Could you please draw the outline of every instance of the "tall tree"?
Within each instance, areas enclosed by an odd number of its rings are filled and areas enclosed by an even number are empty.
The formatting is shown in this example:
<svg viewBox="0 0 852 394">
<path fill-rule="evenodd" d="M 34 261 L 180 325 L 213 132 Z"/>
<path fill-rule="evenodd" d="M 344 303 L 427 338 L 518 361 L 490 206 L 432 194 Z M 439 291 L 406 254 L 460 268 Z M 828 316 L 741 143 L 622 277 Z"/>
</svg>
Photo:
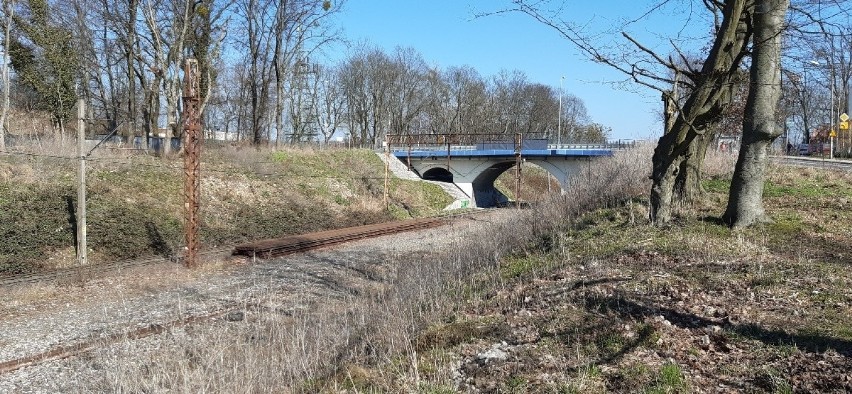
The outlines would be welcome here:
<svg viewBox="0 0 852 394">
<path fill-rule="evenodd" d="M 557 134 L 556 141 L 560 141 L 568 143 L 577 142 L 581 142 L 577 137 L 575 131 L 589 122 L 589 116 L 584 102 L 578 97 L 572 94 L 566 94 L 562 99 L 561 125 L 556 125 L 562 129 L 558 131 L 563 137 Z"/>
<path fill-rule="evenodd" d="M 14 14 L 13 0 L 2 0 L 2 7 L 3 55 L 3 62 L 0 66 L 0 77 L 2 77 L 3 90 L 2 97 L 2 108 L 0 108 L 0 150 L 6 150 L 6 128 L 7 120 L 10 104 L 10 92 L 9 57 L 10 37 Z"/>
<path fill-rule="evenodd" d="M 316 109 L 315 114 L 316 118 L 316 122 L 319 127 L 324 143 L 328 143 L 337 131 L 344 120 L 345 108 L 345 100 L 339 80 L 340 74 L 334 69 L 329 69 L 320 67 L 315 81 L 316 85 L 313 90 L 317 93 L 316 101 Z"/>
<path fill-rule="evenodd" d="M 743 124 L 743 139 L 730 190 L 728 204 L 723 219 L 734 228 L 746 227 L 755 223 L 768 221 L 762 202 L 765 172 L 771 142 L 781 134 L 776 115 L 781 95 L 781 39 L 789 0 L 759 0 L 755 10 L 753 48 L 749 94 L 746 104 L 746 114 Z"/>
<path fill-rule="evenodd" d="M 741 62 L 746 55 L 750 32 L 750 18 L 754 0 L 701 1 L 714 22 L 711 47 L 702 67 L 695 67 L 686 54 L 686 50 L 675 45 L 672 39 L 671 55 L 661 55 L 638 41 L 625 31 L 620 32 L 626 43 L 612 53 L 595 41 L 594 36 L 583 32 L 584 26 L 564 21 L 558 17 L 558 11 L 543 10 L 548 1 L 513 0 L 514 8 L 509 11 L 521 12 L 554 29 L 594 61 L 608 66 L 625 74 L 636 84 L 659 91 L 671 111 L 671 121 L 666 123 L 653 158 L 652 185 L 650 193 L 650 220 L 661 225 L 671 220 L 673 204 L 688 202 L 700 195 L 700 171 L 707 147 L 712 140 L 713 126 L 730 102 Z M 687 90 L 686 99 L 676 96 L 677 90 Z M 662 2 L 652 7 L 655 11 L 671 2 Z"/>
<path fill-rule="evenodd" d="M 400 134 L 410 134 L 414 126 L 414 121 L 420 117 L 428 102 L 428 96 L 426 92 L 429 86 L 426 75 L 428 71 L 427 63 L 418 52 L 412 48 L 396 48 L 391 68 L 388 76 L 393 82 L 388 102 L 389 124 L 389 133 Z"/>
<path fill-rule="evenodd" d="M 171 139 L 179 133 L 179 103 L 181 95 L 181 78 L 186 47 L 195 12 L 195 8 L 200 2 L 196 0 L 146 0 L 143 6 L 143 16 L 148 32 L 149 51 L 146 60 L 153 73 L 151 97 L 149 104 L 157 107 L 159 113 L 159 89 L 152 86 L 162 84 L 165 101 L 166 128 L 162 148 L 163 153 L 167 155 L 171 152 Z M 159 119 L 150 119 L 155 123 Z"/>
<path fill-rule="evenodd" d="M 23 2 L 24 10 L 14 20 L 20 34 L 13 35 L 8 48 L 11 59 L 11 64 L 21 84 L 33 90 L 38 96 L 39 108 L 48 111 L 52 116 L 54 125 L 64 130 L 64 121 L 69 118 L 76 99 L 75 84 L 78 80 L 77 75 L 79 56 L 74 44 L 74 34 L 68 28 L 57 23 L 46 0 L 29 0 Z"/>
<path fill-rule="evenodd" d="M 747 53 L 747 46 L 751 34 L 750 20 L 754 5 L 750 0 L 727 0 L 721 10 L 721 24 L 716 32 L 712 47 L 700 70 L 689 70 L 685 73 L 694 83 L 683 106 L 676 111 L 676 119 L 660 139 L 654 153 L 651 178 L 653 182 L 650 195 L 650 219 L 656 223 L 666 223 L 671 220 L 673 203 L 693 201 L 700 192 L 700 172 L 707 148 L 713 139 L 712 130 L 732 101 L 737 84 L 738 72 L 742 59 Z M 671 90 L 662 93 L 666 101 L 677 103 L 678 97 L 671 97 Z"/>
<path fill-rule="evenodd" d="M 270 0 L 241 0 L 238 4 L 238 11 L 242 20 L 242 30 L 244 34 L 240 38 L 240 44 L 248 48 L 244 59 L 248 66 L 245 71 L 245 82 L 247 86 L 248 104 L 250 135 L 253 144 L 258 145 L 264 141 L 264 136 L 268 126 L 268 110 L 270 75 L 270 53 L 273 43 L 270 35 L 274 30 L 271 24 L 270 10 L 275 10 Z"/>
<path fill-rule="evenodd" d="M 311 0 L 285 0 L 279 2 L 274 16 L 274 49 L 273 62 L 276 98 L 275 107 L 276 146 L 284 142 L 284 119 L 285 103 L 289 100 L 292 140 L 297 141 L 311 139 L 316 132 L 314 121 L 316 114 L 316 90 L 319 64 L 312 63 L 311 58 L 313 53 L 335 39 L 335 34 L 327 20 L 332 15 L 340 10 L 341 5 Z"/>
<path fill-rule="evenodd" d="M 138 128 L 138 118 L 137 95 L 136 82 L 137 74 L 135 65 L 138 55 L 137 20 L 139 0 L 127 0 L 127 9 L 126 30 L 126 34 L 121 42 L 124 50 L 126 68 L 126 72 L 125 76 L 128 83 L 127 98 L 128 96 L 128 114 L 130 126 L 130 137 L 136 137 Z M 150 133 L 145 128 L 142 145 L 147 149 L 150 148 Z"/>
<path fill-rule="evenodd" d="M 378 147 L 378 143 L 386 130 L 390 111 L 388 105 L 392 92 L 393 81 L 390 77 L 393 61 L 386 53 L 379 49 L 360 49 L 346 60 L 340 70 L 344 94 L 347 98 L 347 121 L 354 143 L 362 147 Z"/>
</svg>

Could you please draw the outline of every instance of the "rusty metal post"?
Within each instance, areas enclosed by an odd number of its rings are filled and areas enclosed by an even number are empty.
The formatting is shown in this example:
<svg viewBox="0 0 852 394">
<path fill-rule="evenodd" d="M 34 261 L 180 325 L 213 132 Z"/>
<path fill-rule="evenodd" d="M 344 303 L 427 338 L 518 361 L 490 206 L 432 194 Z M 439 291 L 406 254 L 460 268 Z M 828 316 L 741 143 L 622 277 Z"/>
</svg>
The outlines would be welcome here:
<svg viewBox="0 0 852 394">
<path fill-rule="evenodd" d="M 197 256 L 199 249 L 198 231 L 199 227 L 200 171 L 201 124 L 198 65 L 196 59 L 186 59 L 184 70 L 183 112 L 184 132 L 185 206 L 185 228 L 186 254 L 184 258 L 184 263 L 188 268 L 197 266 Z"/>
<path fill-rule="evenodd" d="M 518 209 L 522 208 L 521 207 L 521 169 L 522 159 L 521 155 L 522 145 L 522 133 L 516 133 L 515 144 L 516 171 L 516 204 Z"/>
<path fill-rule="evenodd" d="M 407 165 L 408 169 L 410 172 L 412 169 L 411 159 L 412 145 L 412 141 L 410 136 L 409 135 L 408 142 Z"/>
</svg>

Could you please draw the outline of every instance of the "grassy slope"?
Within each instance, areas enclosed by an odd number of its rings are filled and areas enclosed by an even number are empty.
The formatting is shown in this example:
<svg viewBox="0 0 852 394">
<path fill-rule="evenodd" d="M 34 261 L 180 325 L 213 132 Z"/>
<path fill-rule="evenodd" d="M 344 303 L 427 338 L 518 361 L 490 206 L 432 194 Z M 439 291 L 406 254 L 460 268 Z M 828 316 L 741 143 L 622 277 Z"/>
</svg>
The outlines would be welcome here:
<svg viewBox="0 0 852 394">
<path fill-rule="evenodd" d="M 703 203 L 683 212 L 682 219 L 662 230 L 645 224 L 643 208 L 637 204 L 598 210 L 584 215 L 545 249 L 503 259 L 500 272 L 507 285 L 483 289 L 454 312 L 422 330 L 416 343 L 420 392 L 448 392 L 475 387 L 479 392 L 647 392 L 836 392 L 852 390 L 852 324 L 848 318 L 852 310 L 852 258 L 845 243 L 852 237 L 849 206 L 852 195 L 852 175 L 819 170 L 775 167 L 765 188 L 765 205 L 776 222 L 734 234 L 716 218 L 724 209 L 729 182 L 723 178 L 706 180 L 707 196 Z M 371 376 L 391 376 L 387 379 L 344 379 L 343 385 L 369 391 L 392 392 L 413 373 L 401 377 L 380 364 Z M 494 347 L 507 352 L 506 360 L 484 360 L 481 356 Z"/>
<path fill-rule="evenodd" d="M 309 150 L 261 151 L 226 147 L 210 148 L 203 153 L 202 178 L 202 246 L 210 247 L 247 240 L 404 218 L 434 215 L 450 202 L 446 195 L 434 185 L 394 179 L 390 185 L 391 211 L 384 211 L 384 166 L 371 150 Z M 105 156 L 89 162 L 87 217 L 90 260 L 97 262 L 154 255 L 171 256 L 181 249 L 182 242 L 182 162 L 180 158 L 161 159 L 144 156 Z M 23 272 L 72 264 L 74 257 L 74 212 L 76 205 L 76 161 L 47 157 L 42 154 L 33 156 L 0 155 L 0 236 L 5 240 L 0 246 L 0 273 Z"/>
</svg>

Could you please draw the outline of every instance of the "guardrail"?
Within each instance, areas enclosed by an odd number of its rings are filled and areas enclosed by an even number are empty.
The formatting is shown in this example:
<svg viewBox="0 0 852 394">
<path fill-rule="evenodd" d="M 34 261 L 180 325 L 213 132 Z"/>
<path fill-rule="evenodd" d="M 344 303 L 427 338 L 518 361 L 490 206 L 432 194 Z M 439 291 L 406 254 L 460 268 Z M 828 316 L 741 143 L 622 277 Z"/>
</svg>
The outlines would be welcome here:
<svg viewBox="0 0 852 394">
<path fill-rule="evenodd" d="M 471 151 L 495 149 L 510 150 L 515 149 L 514 145 L 507 145 L 503 147 L 485 147 L 481 144 L 461 144 L 457 145 L 453 144 L 446 145 L 431 144 L 391 145 L 390 151 L 404 151 L 408 150 L 415 151 L 449 151 L 453 152 L 464 151 Z M 634 148 L 637 142 L 631 141 L 629 142 L 620 142 L 601 144 L 549 144 L 539 147 L 523 147 L 524 150 L 531 149 L 556 150 L 624 150 Z"/>
</svg>

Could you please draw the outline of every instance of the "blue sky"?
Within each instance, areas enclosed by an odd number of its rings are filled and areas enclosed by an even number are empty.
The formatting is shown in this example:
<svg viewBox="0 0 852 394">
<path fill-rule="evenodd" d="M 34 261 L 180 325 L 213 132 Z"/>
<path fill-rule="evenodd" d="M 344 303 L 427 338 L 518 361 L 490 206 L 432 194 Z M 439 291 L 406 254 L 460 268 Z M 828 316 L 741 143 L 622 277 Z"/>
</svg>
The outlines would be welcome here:
<svg viewBox="0 0 852 394">
<path fill-rule="evenodd" d="M 625 76 L 605 66 L 594 63 L 580 55 L 576 48 L 552 29 L 537 22 L 528 16 L 517 13 L 502 14 L 479 18 L 473 16 L 478 12 L 501 9 L 508 6 L 509 1 L 497 0 L 466 1 L 460 0 L 347 0 L 338 19 L 344 35 L 351 42 L 366 41 L 391 52 L 397 46 L 415 48 L 430 65 L 441 67 L 468 65 L 476 69 L 485 78 L 495 75 L 504 70 L 522 70 L 531 82 L 550 85 L 558 89 L 562 75 L 564 91 L 580 97 L 584 102 L 593 121 L 612 128 L 614 139 L 657 139 L 661 133 L 660 109 L 661 103 L 658 92 L 632 85 L 630 91 L 614 87 L 612 83 L 625 80 Z M 637 18 L 645 13 L 655 1 L 585 0 L 566 1 L 565 17 L 586 24 L 594 31 L 619 30 L 625 26 L 624 20 Z M 655 48 L 661 48 L 654 30 L 662 30 L 665 36 L 684 35 L 684 23 L 690 10 L 678 1 L 680 8 L 658 10 L 651 18 L 625 27 L 634 35 Z M 692 20 L 688 29 L 703 29 L 704 24 Z M 604 34 L 600 37 L 604 41 L 616 35 Z"/>
</svg>

